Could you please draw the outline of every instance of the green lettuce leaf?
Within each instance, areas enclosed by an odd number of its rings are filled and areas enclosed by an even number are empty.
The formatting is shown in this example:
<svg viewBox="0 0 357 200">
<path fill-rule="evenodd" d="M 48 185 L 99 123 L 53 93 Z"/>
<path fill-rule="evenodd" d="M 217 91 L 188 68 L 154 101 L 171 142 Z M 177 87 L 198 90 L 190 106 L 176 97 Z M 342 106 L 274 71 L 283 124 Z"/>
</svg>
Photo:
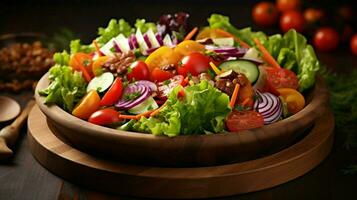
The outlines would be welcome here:
<svg viewBox="0 0 357 200">
<path fill-rule="evenodd" d="M 64 52 L 57 52 L 53 55 L 53 59 L 56 64 L 61 65 L 68 65 L 70 59 L 70 55 L 68 54 L 66 50 L 62 51 Z"/>
<path fill-rule="evenodd" d="M 98 29 L 98 33 L 99 37 L 96 39 L 99 44 L 104 44 L 114 37 L 115 37 L 121 33 L 125 35 L 126 37 L 130 35 L 130 34 L 134 32 L 134 30 L 130 25 L 130 24 L 123 19 L 115 20 L 117 19 L 111 19 L 107 27 L 105 28 L 101 27 Z"/>
<path fill-rule="evenodd" d="M 156 24 L 151 22 L 146 22 L 146 20 L 144 19 L 137 19 L 135 24 L 135 28 L 138 29 L 143 33 L 147 32 L 150 28 L 151 29 L 155 32 L 157 32 Z"/>
<path fill-rule="evenodd" d="M 231 110 L 229 106 L 229 97 L 214 87 L 208 81 L 201 81 L 200 83 L 195 85 L 184 88 L 181 86 L 176 87 L 169 95 L 166 105 L 157 116 L 148 118 L 143 117 L 138 121 L 131 121 L 121 127 L 122 129 L 127 130 L 146 132 L 156 135 L 166 135 L 171 137 L 176 136 L 181 134 L 185 135 L 200 134 L 208 132 L 218 133 L 223 131 L 225 127 L 224 120 L 230 112 Z M 184 90 L 186 96 L 182 99 L 178 99 L 177 97 L 179 90 Z"/>
<path fill-rule="evenodd" d="M 45 100 L 45 104 L 56 104 L 60 106 L 64 109 L 70 112 L 73 108 L 76 103 L 85 95 L 86 91 L 86 82 L 83 78 L 80 72 L 73 71 L 71 67 L 67 66 L 62 66 L 58 64 L 52 67 L 49 71 L 49 78 L 51 83 L 46 89 L 39 91 L 39 95 L 46 96 Z"/>
<path fill-rule="evenodd" d="M 81 41 L 78 39 L 74 40 L 73 39 L 70 43 L 70 53 L 73 54 L 79 52 L 90 53 L 95 51 L 95 49 L 93 45 L 92 44 L 86 45 L 81 44 Z"/>
</svg>

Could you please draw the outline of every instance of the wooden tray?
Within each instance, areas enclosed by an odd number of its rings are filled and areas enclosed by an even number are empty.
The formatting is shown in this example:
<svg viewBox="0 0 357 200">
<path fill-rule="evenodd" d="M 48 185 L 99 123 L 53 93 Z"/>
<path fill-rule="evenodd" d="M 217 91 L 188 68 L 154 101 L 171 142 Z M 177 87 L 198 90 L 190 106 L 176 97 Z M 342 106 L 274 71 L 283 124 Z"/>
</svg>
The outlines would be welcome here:
<svg viewBox="0 0 357 200">
<path fill-rule="evenodd" d="M 43 114 L 36 105 L 29 116 L 28 123 L 30 149 L 35 158 L 46 168 L 55 174 L 78 184 L 94 189 L 117 194 L 141 197 L 160 198 L 202 198 L 228 196 L 260 190 L 272 187 L 294 179 L 306 173 L 320 163 L 329 153 L 333 143 L 333 136 L 334 118 L 329 110 L 318 119 L 308 135 L 292 146 L 272 155 L 258 159 L 239 163 L 207 167 L 185 168 L 168 168 L 122 164 L 115 161 L 105 160 L 82 152 L 72 147 L 57 137 L 52 131 Z"/>
</svg>

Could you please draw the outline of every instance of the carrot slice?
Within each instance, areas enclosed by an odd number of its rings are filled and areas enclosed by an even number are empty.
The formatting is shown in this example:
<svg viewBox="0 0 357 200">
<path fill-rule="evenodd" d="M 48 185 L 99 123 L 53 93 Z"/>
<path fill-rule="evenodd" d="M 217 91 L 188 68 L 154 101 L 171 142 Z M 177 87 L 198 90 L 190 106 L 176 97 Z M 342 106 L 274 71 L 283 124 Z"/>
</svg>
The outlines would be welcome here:
<svg viewBox="0 0 357 200">
<path fill-rule="evenodd" d="M 137 117 L 137 119 L 139 119 L 143 116 L 144 117 L 149 117 L 151 113 L 153 113 L 156 109 L 148 111 L 147 112 L 136 115 Z"/>
<path fill-rule="evenodd" d="M 281 68 L 279 64 L 277 62 L 271 55 L 267 50 L 261 43 L 257 38 L 252 39 L 254 40 L 254 41 L 257 45 L 257 46 L 262 53 L 262 55 L 268 64 L 270 64 L 272 67 L 277 68 Z"/>
<path fill-rule="evenodd" d="M 124 115 L 120 114 L 119 117 L 121 119 L 129 119 L 132 120 L 130 119 L 137 120 L 138 119 L 137 115 Z"/>
<path fill-rule="evenodd" d="M 242 103 L 241 105 L 244 106 L 248 105 L 247 104 L 250 100 L 250 98 L 246 98 Z"/>
<path fill-rule="evenodd" d="M 194 28 L 188 33 L 184 39 L 185 40 L 189 40 L 195 35 L 198 30 L 198 28 L 196 27 Z"/>
<path fill-rule="evenodd" d="M 237 83 L 235 86 L 230 102 L 230 104 L 229 104 L 231 108 L 234 108 L 235 103 L 237 99 L 239 90 L 240 89 L 240 85 Z"/>
<path fill-rule="evenodd" d="M 221 33 L 219 34 L 224 35 L 228 37 L 231 37 L 238 43 L 243 47 L 246 48 L 250 48 L 250 45 L 249 45 L 236 36 L 228 32 L 221 29 L 216 29 L 217 33 Z"/>
<path fill-rule="evenodd" d="M 78 59 L 76 58 L 74 58 L 78 64 L 79 62 L 80 64 L 78 65 L 83 74 L 83 75 L 87 82 L 90 82 L 92 78 L 88 72 L 82 64 L 83 63 L 80 63 Z"/>
<path fill-rule="evenodd" d="M 221 74 L 221 70 L 212 62 L 209 63 L 209 64 L 213 70 L 217 75 Z"/>
<path fill-rule="evenodd" d="M 99 56 L 103 56 L 101 52 L 98 44 L 96 40 L 93 40 L 93 44 L 95 48 L 97 53 Z"/>
</svg>

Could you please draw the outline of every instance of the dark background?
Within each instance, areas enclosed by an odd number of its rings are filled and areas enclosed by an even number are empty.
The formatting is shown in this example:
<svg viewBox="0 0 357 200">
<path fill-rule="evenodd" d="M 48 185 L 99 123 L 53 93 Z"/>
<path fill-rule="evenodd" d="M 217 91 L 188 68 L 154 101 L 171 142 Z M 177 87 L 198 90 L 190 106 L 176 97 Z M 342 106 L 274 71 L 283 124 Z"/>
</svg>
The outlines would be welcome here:
<svg viewBox="0 0 357 200">
<path fill-rule="evenodd" d="M 112 0 L 94 1 L 67 1 L 45 1 L 41 0 L 31 1 L 6 1 L 0 1 L 0 34 L 28 32 L 40 32 L 51 36 L 62 28 L 68 28 L 79 37 L 87 42 L 96 37 L 97 28 L 101 25 L 105 27 L 111 18 L 124 18 L 132 23 L 138 18 L 144 18 L 150 21 L 157 21 L 162 14 L 171 13 L 182 11 L 190 13 L 190 24 L 200 26 L 207 23 L 206 19 L 213 13 L 218 13 L 230 16 L 232 24 L 240 28 L 248 26 L 252 26 L 254 30 L 262 30 L 268 33 L 279 33 L 279 28 L 263 29 L 254 25 L 251 18 L 251 9 L 257 1 L 239 0 L 189 1 L 185 0 L 177 1 L 160 0 L 148 1 L 139 0 L 133 1 L 116 1 Z M 357 159 L 355 154 L 342 148 L 344 138 L 337 135 L 332 152 L 319 166 L 307 174 L 293 181 L 271 189 L 224 199 L 342 199 L 357 199 L 357 177 L 343 175 L 342 170 Z M 115 198 L 87 190 L 67 182 L 53 175 L 38 164 L 29 152 L 26 139 L 26 130 L 22 130 L 23 136 L 15 150 L 15 158 L 8 163 L 0 164 L 0 199 L 74 199 L 77 195 L 78 199 Z M 357 67 L 357 58 L 353 56 L 346 45 L 340 45 L 338 50 L 328 53 L 317 53 L 320 61 L 330 69 L 339 72 L 347 72 Z M 304 6 L 309 5 L 322 7 L 333 16 L 337 5 L 347 4 L 353 6 L 352 1 L 338 0 L 332 1 L 310 0 L 304 2 Z M 23 94 L 11 95 L 23 104 L 31 96 L 30 92 Z M 331 23 L 338 24 L 331 19 Z M 122 199 L 133 199 L 131 198 L 117 198 Z M 308 36 L 312 32 L 306 32 Z"/>
</svg>

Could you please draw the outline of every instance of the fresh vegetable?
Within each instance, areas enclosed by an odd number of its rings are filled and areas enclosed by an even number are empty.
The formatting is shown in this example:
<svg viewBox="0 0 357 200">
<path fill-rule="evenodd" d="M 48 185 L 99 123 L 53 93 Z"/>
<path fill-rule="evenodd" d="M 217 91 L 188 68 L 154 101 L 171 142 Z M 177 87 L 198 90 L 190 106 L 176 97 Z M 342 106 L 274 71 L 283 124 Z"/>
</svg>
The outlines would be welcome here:
<svg viewBox="0 0 357 200">
<path fill-rule="evenodd" d="M 184 80 L 184 77 L 181 75 L 177 75 L 173 77 L 164 81 L 160 82 L 157 83 L 158 87 L 158 97 L 162 99 L 166 99 L 171 91 L 178 86 L 183 84 Z"/>
<path fill-rule="evenodd" d="M 201 134 L 203 131 L 216 133 L 224 130 L 224 120 L 230 112 L 229 103 L 229 97 L 212 86 L 206 81 L 201 81 L 199 84 L 182 88 L 181 86 L 177 87 L 171 92 L 165 105 L 155 117 L 146 118 L 142 117 L 139 121 L 135 121 L 129 126 L 124 126 L 125 129 L 134 130 L 132 131 L 148 132 L 157 135 L 167 135 L 171 137 L 181 134 L 185 135 L 190 134 Z M 178 92 L 182 89 L 185 91 L 186 96 L 179 100 L 177 97 Z"/>
<path fill-rule="evenodd" d="M 289 11 L 284 13 L 280 19 L 280 27 L 283 32 L 287 32 L 291 29 L 295 29 L 296 31 L 301 32 L 304 30 L 305 22 L 305 20 L 303 16 L 300 12 L 294 11 Z"/>
<path fill-rule="evenodd" d="M 318 29 L 314 36 L 314 41 L 313 39 L 314 45 L 318 50 L 325 51 L 330 51 L 336 49 L 336 46 L 337 48 L 339 42 L 339 38 L 338 34 L 333 28 L 327 27 L 323 27 L 319 29 Z"/>
<path fill-rule="evenodd" d="M 189 39 L 193 38 L 193 36 L 197 33 L 198 29 L 196 26 L 195 28 L 190 31 L 186 36 L 184 39 L 185 40 L 191 40 Z"/>
<path fill-rule="evenodd" d="M 105 28 L 100 27 L 98 30 L 98 34 L 100 36 L 95 40 L 100 44 L 104 44 L 108 42 L 111 39 L 117 36 L 121 33 L 125 35 L 125 36 L 129 36 L 133 31 L 133 29 L 128 22 L 127 22 L 123 19 L 115 20 L 117 19 L 111 19 L 109 22 L 108 26 Z"/>
<path fill-rule="evenodd" d="M 95 76 L 98 76 L 102 74 L 103 72 L 102 66 L 107 62 L 109 57 L 107 56 L 102 56 L 98 58 L 93 62 L 92 67 L 92 71 Z"/>
<path fill-rule="evenodd" d="M 269 67 L 265 67 L 265 69 L 267 73 L 267 81 L 272 87 L 276 89 L 281 88 L 287 88 L 298 89 L 299 85 L 298 80 L 296 76 L 292 71 L 285 69 L 278 69 Z"/>
<path fill-rule="evenodd" d="M 184 56 L 186 56 L 194 52 L 199 52 L 203 53 L 205 50 L 205 46 L 195 41 L 191 40 L 186 40 L 180 43 L 175 47 L 174 51 L 181 59 Z"/>
<path fill-rule="evenodd" d="M 151 95 L 151 91 L 150 87 L 144 84 L 137 83 L 133 83 L 131 84 L 130 84 L 124 89 L 123 94 L 121 98 L 115 105 L 118 109 L 128 110 L 132 108 L 146 100 Z"/>
<path fill-rule="evenodd" d="M 113 74 L 109 72 L 106 72 L 102 74 L 101 75 L 94 78 L 90 81 L 87 87 L 87 92 L 92 91 L 90 90 L 95 90 L 101 93 L 107 90 L 112 84 L 114 80 L 114 78 Z"/>
<path fill-rule="evenodd" d="M 98 125 L 111 125 L 120 122 L 121 120 L 119 117 L 119 112 L 114 109 L 110 108 L 104 108 L 106 109 L 99 110 L 91 114 L 91 115 L 88 120 L 88 122 Z"/>
<path fill-rule="evenodd" d="M 253 84 L 258 80 L 259 75 L 259 71 L 258 66 L 253 63 L 253 62 L 245 60 L 231 60 L 233 61 L 228 61 L 224 62 L 219 65 L 219 68 L 225 71 L 232 70 L 238 73 L 242 73 L 247 77 L 249 81 Z"/>
<path fill-rule="evenodd" d="M 166 71 L 159 68 L 154 68 L 152 72 L 151 73 L 151 79 L 155 82 L 161 82 L 169 79 L 175 76 L 176 75 L 170 72 L 171 71 Z"/>
<path fill-rule="evenodd" d="M 272 26 L 277 22 L 278 16 L 278 11 L 274 4 L 270 2 L 266 2 L 264 1 L 255 5 L 252 12 L 253 19 L 254 21 L 257 25 L 267 27 Z"/>
<path fill-rule="evenodd" d="M 325 14 L 324 13 L 321 9 L 313 8 L 309 8 L 305 10 L 303 16 L 304 14 L 304 18 L 307 24 L 312 25 L 316 24 L 322 21 L 322 17 L 323 18 Z"/>
<path fill-rule="evenodd" d="M 239 89 L 240 89 L 240 85 L 238 83 L 234 85 L 236 86 L 235 87 L 233 93 L 231 97 L 230 103 L 229 104 L 231 108 L 235 108 L 233 107 L 235 106 L 238 95 Z"/>
<path fill-rule="evenodd" d="M 262 53 L 262 55 L 266 62 L 272 66 L 273 67 L 277 68 L 277 69 L 281 68 L 277 62 L 266 49 L 260 42 L 257 38 L 254 38 L 254 42 L 255 42 L 258 48 Z"/>
<path fill-rule="evenodd" d="M 71 66 L 74 70 L 82 72 L 85 79 L 89 82 L 92 78 L 92 68 L 91 70 L 92 64 L 92 58 L 90 55 L 83 53 L 79 53 L 81 52 L 74 54 L 69 61 L 69 66 Z"/>
<path fill-rule="evenodd" d="M 190 73 L 191 75 L 196 76 L 203 72 L 206 72 L 210 67 L 210 65 L 209 64 L 211 60 L 206 56 L 202 54 L 197 52 L 193 52 L 186 56 L 180 61 L 180 66 L 177 68 L 184 68 L 186 72 Z"/>
<path fill-rule="evenodd" d="M 226 125 L 229 131 L 234 132 L 236 132 L 250 129 L 262 127 L 264 124 L 264 119 L 261 114 L 260 114 L 255 111 L 249 110 L 243 111 L 239 111 L 233 110 L 228 116 L 226 121 Z"/>
<path fill-rule="evenodd" d="M 221 47 L 232 47 L 234 46 L 234 42 L 235 42 L 233 37 L 223 37 L 221 38 L 212 38 L 213 44 Z"/>
<path fill-rule="evenodd" d="M 279 97 L 276 96 L 270 93 L 263 93 L 257 92 L 257 98 L 254 104 L 254 110 L 255 110 L 263 116 L 264 120 L 264 124 L 270 124 L 275 122 L 281 119 L 282 113 L 282 104 L 279 98 Z"/>
<path fill-rule="evenodd" d="M 144 113 L 158 108 L 158 106 L 154 99 L 152 97 L 148 97 L 146 100 L 139 104 L 135 106 L 128 110 L 129 113 L 138 114 Z"/>
<path fill-rule="evenodd" d="M 113 105 L 121 98 L 123 89 L 123 84 L 120 78 L 116 78 L 111 86 L 105 94 L 101 100 L 100 103 L 101 106 L 111 106 Z"/>
<path fill-rule="evenodd" d="M 128 80 L 132 81 L 135 80 L 150 80 L 150 72 L 148 68 L 148 67 L 145 62 L 141 61 L 136 61 L 130 65 L 129 71 L 130 71 L 127 75 Z"/>
<path fill-rule="evenodd" d="M 242 57 L 247 51 L 247 49 L 246 48 L 228 47 L 218 47 L 210 45 L 206 45 L 206 49 L 210 51 L 212 51 L 218 54 L 222 57 L 226 59 L 226 60 L 230 58 L 238 57 Z"/>
<path fill-rule="evenodd" d="M 293 89 L 289 88 L 280 88 L 276 90 L 279 92 L 280 96 L 284 101 L 286 104 L 287 102 L 287 107 L 290 114 L 294 114 L 298 112 L 304 108 L 305 104 L 305 100 L 303 95 L 297 91 Z"/>
<path fill-rule="evenodd" d="M 85 95 L 75 107 L 72 112 L 72 115 L 82 119 L 88 119 L 91 115 L 93 113 L 99 109 L 100 103 L 100 97 L 97 92 L 96 90 L 91 90 Z"/>
<path fill-rule="evenodd" d="M 301 4 L 300 0 L 277 0 L 277 7 L 279 11 L 284 12 L 294 10 L 299 10 L 301 5 Z"/>
<path fill-rule="evenodd" d="M 357 34 L 354 34 L 351 39 L 350 43 L 350 47 L 352 52 L 356 57 L 357 55 Z"/>
<path fill-rule="evenodd" d="M 85 95 L 86 91 L 86 82 L 83 78 L 80 72 L 73 71 L 71 67 L 67 66 L 62 66 L 58 64 L 54 66 L 49 70 L 49 79 L 51 82 L 49 86 L 46 89 L 39 91 L 39 95 L 46 96 L 45 100 L 45 104 L 56 104 L 63 108 L 67 111 L 71 112 L 75 104 Z"/>
<path fill-rule="evenodd" d="M 176 65 L 180 59 L 180 57 L 174 50 L 169 47 L 165 46 L 162 46 L 153 52 L 146 58 L 145 62 L 151 72 L 156 68 L 158 68 L 166 66 L 171 64 Z"/>
</svg>

